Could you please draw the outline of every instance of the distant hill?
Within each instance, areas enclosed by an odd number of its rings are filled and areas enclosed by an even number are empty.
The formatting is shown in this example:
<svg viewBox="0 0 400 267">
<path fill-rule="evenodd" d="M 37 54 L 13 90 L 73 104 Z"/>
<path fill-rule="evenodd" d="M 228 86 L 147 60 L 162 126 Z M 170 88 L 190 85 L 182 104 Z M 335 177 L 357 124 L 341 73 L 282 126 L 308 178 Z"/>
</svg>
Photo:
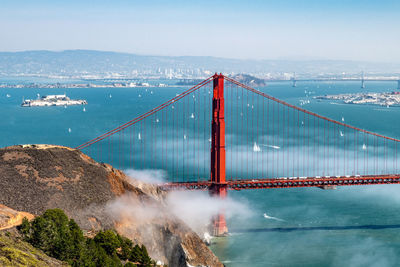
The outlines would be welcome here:
<svg viewBox="0 0 400 267">
<path fill-rule="evenodd" d="M 266 86 L 265 80 L 257 78 L 253 76 L 245 74 L 239 74 L 235 75 L 231 78 L 239 82 L 252 87 L 262 87 Z"/>
<path fill-rule="evenodd" d="M 0 75 L 4 76 L 8 75 L 25 74 L 30 75 L 35 74 L 72 75 L 118 73 L 128 75 L 137 71 L 141 72 L 148 71 L 164 73 L 170 69 L 189 69 L 194 70 L 194 75 L 197 71 L 224 72 L 225 74 L 234 73 L 270 73 L 295 72 L 299 74 L 306 73 L 316 75 L 323 73 L 330 73 L 341 74 L 342 72 L 353 73 L 359 73 L 363 71 L 369 72 L 390 73 L 400 72 L 400 64 L 378 63 L 332 60 L 248 60 L 198 56 L 183 56 L 179 57 L 173 56 L 152 56 L 113 52 L 86 50 L 68 50 L 58 52 L 50 51 L 0 52 Z"/>
</svg>

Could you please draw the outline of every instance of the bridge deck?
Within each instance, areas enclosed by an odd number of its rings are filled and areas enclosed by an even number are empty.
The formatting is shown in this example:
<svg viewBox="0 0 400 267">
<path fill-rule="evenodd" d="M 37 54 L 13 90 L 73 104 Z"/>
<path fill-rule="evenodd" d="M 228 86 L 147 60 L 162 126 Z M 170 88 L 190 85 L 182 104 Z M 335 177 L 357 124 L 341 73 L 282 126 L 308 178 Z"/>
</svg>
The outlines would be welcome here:
<svg viewBox="0 0 400 267">
<path fill-rule="evenodd" d="M 362 185 L 385 184 L 400 184 L 400 174 L 393 175 L 344 176 L 316 177 L 296 177 L 274 178 L 243 180 L 231 180 L 226 182 L 228 190 L 257 189 L 288 188 L 301 187 L 318 187 L 341 186 Z M 166 190 L 182 189 L 191 190 L 208 190 L 213 184 L 209 181 L 198 182 L 181 182 L 161 184 L 161 187 Z"/>
</svg>

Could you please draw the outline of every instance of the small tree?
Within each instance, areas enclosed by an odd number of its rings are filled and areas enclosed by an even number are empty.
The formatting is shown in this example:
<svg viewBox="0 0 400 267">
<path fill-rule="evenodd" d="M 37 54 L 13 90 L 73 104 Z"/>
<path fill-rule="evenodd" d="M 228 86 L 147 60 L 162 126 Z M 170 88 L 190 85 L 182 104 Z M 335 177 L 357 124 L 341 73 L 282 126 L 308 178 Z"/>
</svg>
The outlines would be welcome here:
<svg viewBox="0 0 400 267">
<path fill-rule="evenodd" d="M 107 230 L 105 231 L 101 231 L 94 237 L 94 241 L 104 249 L 107 253 L 107 254 L 111 255 L 114 253 L 116 253 L 116 249 L 120 247 L 122 245 L 121 244 L 120 240 L 115 232 L 111 230 Z"/>
</svg>

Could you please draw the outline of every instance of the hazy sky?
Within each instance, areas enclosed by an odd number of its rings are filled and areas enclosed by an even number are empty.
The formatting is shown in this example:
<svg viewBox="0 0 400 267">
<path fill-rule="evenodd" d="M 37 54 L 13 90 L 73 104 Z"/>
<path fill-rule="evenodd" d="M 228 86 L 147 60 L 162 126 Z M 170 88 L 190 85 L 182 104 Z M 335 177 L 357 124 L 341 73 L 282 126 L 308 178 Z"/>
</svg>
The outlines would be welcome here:
<svg viewBox="0 0 400 267">
<path fill-rule="evenodd" d="M 184 0 L 170 1 L 132 0 L 64 0 L 0 0 L 0 51 L 43 50 L 85 49 L 104 50 L 157 55 L 188 55 L 215 56 L 235 58 L 284 59 L 344 59 L 395 62 L 400 63 L 400 0 L 282 0 L 270 1 L 200 0 L 196 1 Z"/>
</svg>

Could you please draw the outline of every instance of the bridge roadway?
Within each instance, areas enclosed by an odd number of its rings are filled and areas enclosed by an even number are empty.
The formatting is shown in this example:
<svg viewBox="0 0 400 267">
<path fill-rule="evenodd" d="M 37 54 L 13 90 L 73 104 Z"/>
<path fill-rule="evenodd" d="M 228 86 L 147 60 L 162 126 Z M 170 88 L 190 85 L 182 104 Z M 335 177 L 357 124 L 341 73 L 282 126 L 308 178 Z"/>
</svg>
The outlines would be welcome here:
<svg viewBox="0 0 400 267">
<path fill-rule="evenodd" d="M 337 186 L 367 185 L 380 184 L 400 184 L 400 174 L 391 175 L 387 174 L 388 175 L 343 176 L 305 177 L 289 177 L 275 178 L 240 180 L 228 180 L 226 183 L 228 190 L 257 189 L 288 188 L 303 187 L 317 187 L 327 189 Z M 159 186 L 165 190 L 185 189 L 188 190 L 208 190 L 214 184 L 209 181 L 201 181 L 197 182 L 176 182 L 161 184 Z"/>
</svg>

